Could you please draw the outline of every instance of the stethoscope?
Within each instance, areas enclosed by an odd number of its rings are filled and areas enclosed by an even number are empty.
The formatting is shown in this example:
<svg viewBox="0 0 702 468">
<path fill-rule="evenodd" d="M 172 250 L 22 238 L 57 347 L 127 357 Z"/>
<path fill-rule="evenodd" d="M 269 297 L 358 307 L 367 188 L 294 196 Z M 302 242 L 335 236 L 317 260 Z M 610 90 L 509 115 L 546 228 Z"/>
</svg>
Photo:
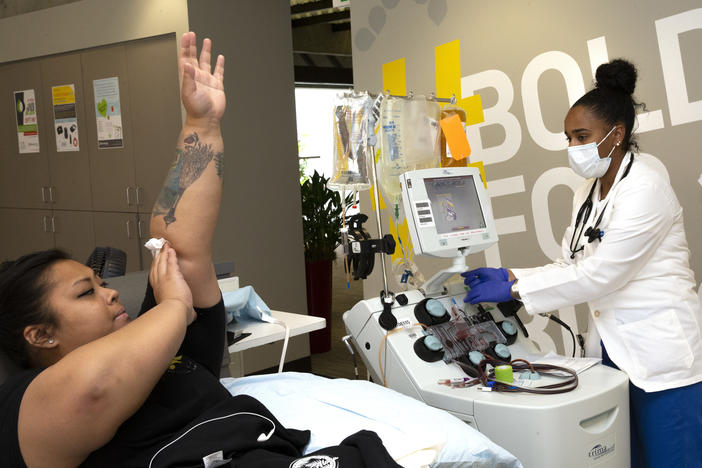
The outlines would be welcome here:
<svg viewBox="0 0 702 468">
<path fill-rule="evenodd" d="M 596 240 L 601 240 L 605 232 L 599 228 L 600 224 L 609 201 L 605 205 L 596 221 L 594 225 L 585 230 L 585 225 L 591 213 L 593 206 L 592 198 L 597 182 L 595 178 L 587 197 L 579 209 L 576 218 L 572 236 L 569 247 L 571 252 L 570 258 L 574 259 L 577 253 L 584 250 L 584 244 L 578 247 L 578 240 L 583 236 L 583 230 L 588 239 L 588 243 L 592 243 Z M 620 180 L 620 181 L 627 176 L 634 160 L 633 153 L 629 162 Z M 580 231 L 578 234 L 578 227 L 580 224 Z M 575 242 L 575 248 L 572 246 Z"/>
</svg>

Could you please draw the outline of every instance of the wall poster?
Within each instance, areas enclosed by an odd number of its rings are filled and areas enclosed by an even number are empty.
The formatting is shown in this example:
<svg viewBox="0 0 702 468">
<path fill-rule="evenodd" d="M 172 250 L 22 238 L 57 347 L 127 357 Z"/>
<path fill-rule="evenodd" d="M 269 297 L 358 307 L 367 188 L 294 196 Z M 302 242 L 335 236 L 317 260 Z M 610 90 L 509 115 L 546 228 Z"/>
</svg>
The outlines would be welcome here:
<svg viewBox="0 0 702 468">
<path fill-rule="evenodd" d="M 38 125 L 35 93 L 33 88 L 28 90 L 18 91 L 14 91 L 14 103 L 16 111 L 17 128 L 19 152 L 20 154 L 37 153 L 40 151 L 38 132 Z"/>
<path fill-rule="evenodd" d="M 123 139 L 118 77 L 111 77 L 93 81 L 97 129 L 98 149 L 114 148 L 119 148 L 123 147 Z"/>
<path fill-rule="evenodd" d="M 55 127 L 55 133 L 57 152 L 62 152 L 79 151 L 79 141 L 77 117 L 75 90 L 74 84 L 57 86 L 52 87 L 52 98 Z"/>
</svg>

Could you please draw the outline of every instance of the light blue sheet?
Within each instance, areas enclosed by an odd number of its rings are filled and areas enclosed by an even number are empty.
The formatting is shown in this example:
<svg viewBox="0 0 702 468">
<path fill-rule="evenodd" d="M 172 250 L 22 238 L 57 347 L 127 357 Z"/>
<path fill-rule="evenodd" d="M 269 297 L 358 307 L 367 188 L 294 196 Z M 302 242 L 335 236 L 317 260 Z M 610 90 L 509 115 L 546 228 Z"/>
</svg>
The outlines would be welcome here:
<svg viewBox="0 0 702 468">
<path fill-rule="evenodd" d="M 278 374 L 222 379 L 222 383 L 233 395 L 248 394 L 258 399 L 287 427 L 311 430 L 312 435 L 306 453 L 331 445 L 337 445 L 346 437 L 362 429 L 374 430 L 380 436 L 391 455 L 402 464 L 402 456 L 411 450 L 427 446 L 443 446 L 437 459 L 431 466 L 435 468 L 518 468 L 522 466 L 514 456 L 465 423 L 446 412 L 429 406 L 419 401 L 373 383 L 361 380 L 329 379 L 305 373 L 286 372 Z"/>
</svg>

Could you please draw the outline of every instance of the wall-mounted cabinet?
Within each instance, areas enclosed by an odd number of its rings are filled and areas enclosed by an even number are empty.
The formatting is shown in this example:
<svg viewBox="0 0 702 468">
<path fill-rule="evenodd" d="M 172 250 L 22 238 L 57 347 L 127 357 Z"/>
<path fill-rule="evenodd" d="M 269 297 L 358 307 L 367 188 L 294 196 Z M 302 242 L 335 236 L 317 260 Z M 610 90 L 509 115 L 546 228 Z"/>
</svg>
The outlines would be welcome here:
<svg viewBox="0 0 702 468">
<path fill-rule="evenodd" d="M 84 107 L 85 97 L 91 90 L 86 87 L 80 71 L 81 55 L 76 53 L 44 58 L 40 63 L 41 67 L 42 94 L 46 97 L 41 103 L 42 112 L 40 124 L 47 134 L 47 149 L 50 179 L 49 203 L 53 209 L 76 210 L 88 210 L 92 209 L 90 191 L 90 165 L 88 157 L 88 146 L 84 138 L 86 131 L 84 123 L 91 117 Z M 64 131 L 61 135 L 55 134 L 51 88 L 73 83 L 75 89 L 78 141 L 78 151 L 58 152 L 56 139 L 69 137 Z"/>
<path fill-rule="evenodd" d="M 0 147 L 0 207 L 47 208 L 49 202 L 51 182 L 48 162 L 47 137 L 49 130 L 49 122 L 41 109 L 37 109 L 39 121 L 39 153 L 19 154 L 16 115 L 16 105 L 13 92 L 30 89 L 34 90 L 37 104 L 43 102 L 47 99 L 43 92 L 44 88 L 41 81 L 41 64 L 39 59 L 8 64 L 0 66 L 0 89 L 2 96 L 0 103 L 0 137 L 3 143 Z"/>
<path fill-rule="evenodd" d="M 128 253 L 128 271 L 149 267 L 150 258 L 142 254 L 142 238 L 148 238 L 148 217 L 174 155 L 175 143 L 181 124 L 176 41 L 173 34 L 147 39 L 0 65 L 0 137 L 4 143 L 0 148 L 0 213 L 0 259 L 14 258 L 30 251 L 55 246 L 68 250 L 80 261 L 85 261 L 95 245 L 117 247 Z M 123 143 L 121 147 L 98 148 L 94 79 L 118 78 Z M 58 151 L 51 87 L 68 84 L 74 85 L 79 151 Z M 33 88 L 36 97 L 40 152 L 23 154 L 19 152 L 14 92 Z"/>
<path fill-rule="evenodd" d="M 59 211 L 27 209 L 0 208 L 0 217 L 2 221 L 0 229 L 0 258 L 4 260 L 15 258 L 25 253 L 57 247 L 67 251 L 75 260 L 85 262 L 95 246 L 95 237 L 93 217 L 92 212 L 63 210 Z"/>
<path fill-rule="evenodd" d="M 142 263 L 141 245 L 148 240 L 148 227 L 143 220 L 139 220 L 139 215 L 135 213 L 101 212 L 93 212 L 94 218 L 95 233 L 97 245 L 104 246 L 108 246 L 118 248 L 126 252 L 128 261 L 127 268 L 127 272 L 136 271 L 145 268 Z"/>
</svg>

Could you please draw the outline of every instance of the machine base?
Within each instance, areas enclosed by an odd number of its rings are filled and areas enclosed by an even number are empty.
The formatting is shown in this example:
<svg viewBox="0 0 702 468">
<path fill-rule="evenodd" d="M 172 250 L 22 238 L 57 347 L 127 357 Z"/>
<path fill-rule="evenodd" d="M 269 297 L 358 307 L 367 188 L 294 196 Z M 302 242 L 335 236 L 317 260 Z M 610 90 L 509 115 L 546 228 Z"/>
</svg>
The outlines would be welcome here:
<svg viewBox="0 0 702 468">
<path fill-rule="evenodd" d="M 388 333 L 377 322 L 383 306 L 378 298 L 361 301 L 343 315 L 343 320 L 355 346 L 375 381 L 438 408 L 444 409 L 472 426 L 517 456 L 526 468 L 584 468 L 588 467 L 609 468 L 626 467 L 630 465 L 628 379 L 625 373 L 599 364 L 580 373 L 578 387 L 570 392 L 551 395 L 481 391 L 478 387 L 455 388 L 437 383 L 442 379 L 463 378 L 467 374 L 456 364 L 442 361 L 426 362 L 417 355 L 413 344 L 426 334 L 418 324 L 414 309 L 426 299 L 418 290 L 404 292 L 408 301 L 405 307 L 395 303 L 392 310 L 398 322 L 398 327 Z M 463 305 L 463 288 L 455 288 L 446 296 L 436 298 L 449 313 L 473 317 L 479 312 L 469 304 Z M 539 349 L 519 330 L 517 340 L 508 346 L 512 359 L 537 354 Z M 495 322 L 512 321 L 495 308 L 490 310 Z M 534 381 L 534 386 L 542 386 L 558 379 L 547 377 Z"/>
</svg>

